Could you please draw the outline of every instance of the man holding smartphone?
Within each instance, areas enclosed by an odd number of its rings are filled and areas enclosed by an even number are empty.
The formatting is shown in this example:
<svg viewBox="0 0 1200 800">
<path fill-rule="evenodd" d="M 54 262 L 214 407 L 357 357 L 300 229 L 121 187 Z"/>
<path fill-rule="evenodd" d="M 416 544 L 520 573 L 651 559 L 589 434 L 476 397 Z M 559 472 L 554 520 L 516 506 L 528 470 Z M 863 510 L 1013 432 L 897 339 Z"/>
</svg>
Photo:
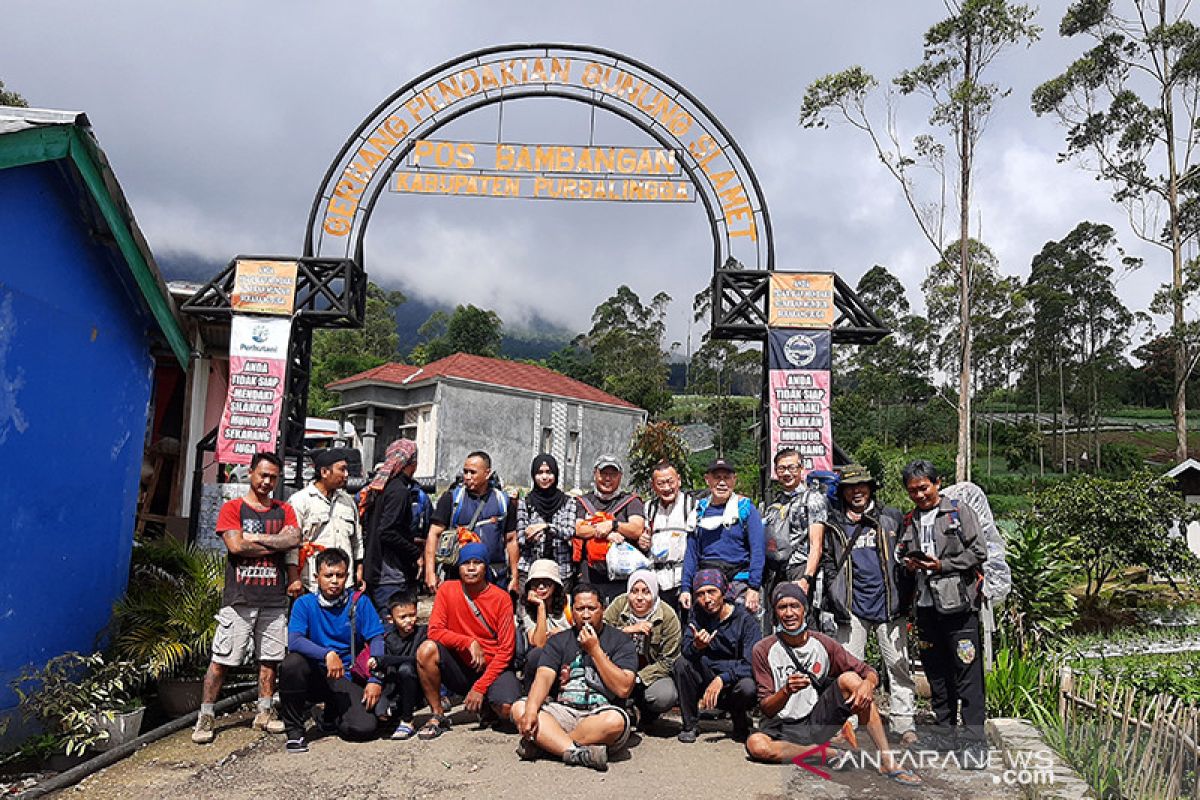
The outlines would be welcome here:
<svg viewBox="0 0 1200 800">
<path fill-rule="evenodd" d="M 972 508 L 940 496 L 941 478 L 935 466 L 926 460 L 914 460 L 901 471 L 905 487 L 916 508 L 905 516 L 896 551 L 907 572 L 915 576 L 915 619 L 918 627 L 921 658 L 931 691 L 931 702 L 939 731 L 939 744 L 957 750 L 962 769 L 981 769 L 987 766 L 984 683 L 978 609 L 983 565 L 987 554 L 984 536 Z M 962 729 L 957 728 L 961 716 Z"/>
</svg>

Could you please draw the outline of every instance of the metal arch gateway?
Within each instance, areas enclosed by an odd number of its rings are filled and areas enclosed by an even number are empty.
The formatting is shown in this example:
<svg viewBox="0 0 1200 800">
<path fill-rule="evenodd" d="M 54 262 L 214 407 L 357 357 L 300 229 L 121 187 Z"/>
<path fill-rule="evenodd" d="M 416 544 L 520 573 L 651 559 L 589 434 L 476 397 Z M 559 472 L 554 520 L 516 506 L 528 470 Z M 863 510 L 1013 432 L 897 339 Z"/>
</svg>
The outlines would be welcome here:
<svg viewBox="0 0 1200 800">
<path fill-rule="evenodd" d="M 582 45 L 543 43 L 503 45 L 480 49 L 441 64 L 408 83 L 384 100 L 346 140 L 326 173 L 310 210 L 304 244 L 304 256 L 351 259 L 363 265 L 363 240 L 374 206 L 395 171 L 420 140 L 469 112 L 510 100 L 553 97 L 587 104 L 622 117 L 677 154 L 679 164 L 697 190 L 709 220 L 714 247 L 713 274 L 731 259 L 753 270 L 770 271 L 775 267 L 771 222 L 759 182 L 742 151 L 726 129 L 692 93 L 656 69 L 612 50 Z"/>
</svg>

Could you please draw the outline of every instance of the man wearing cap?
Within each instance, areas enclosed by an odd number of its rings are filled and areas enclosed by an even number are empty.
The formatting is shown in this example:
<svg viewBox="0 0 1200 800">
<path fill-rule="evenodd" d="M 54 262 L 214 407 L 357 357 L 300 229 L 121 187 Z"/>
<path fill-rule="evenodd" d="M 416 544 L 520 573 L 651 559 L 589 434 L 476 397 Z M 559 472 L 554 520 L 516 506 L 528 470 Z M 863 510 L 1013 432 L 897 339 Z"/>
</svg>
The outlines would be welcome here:
<svg viewBox="0 0 1200 800">
<path fill-rule="evenodd" d="M 879 679 L 876 672 L 829 637 L 807 629 L 808 596 L 796 583 L 783 583 L 776 588 L 772 602 L 779 632 L 758 642 L 753 649 L 752 661 L 758 701 L 764 717 L 759 729 L 746 740 L 746 751 L 752 759 L 773 763 L 786 763 L 811 752 L 815 746 L 825 745 L 850 717 L 856 715 L 860 725 L 867 731 L 879 752 L 879 768 L 883 774 L 902 785 L 919 785 L 923 781 L 911 771 L 900 769 L 892 754 L 873 698 Z"/>
<path fill-rule="evenodd" d="M 903 520 L 901 512 L 876 501 L 876 481 L 865 467 L 854 463 L 842 469 L 839 492 L 843 507 L 832 512 L 826 530 L 825 540 L 828 556 L 825 562 L 826 607 L 838 622 L 837 638 L 855 658 L 864 659 L 868 635 L 874 633 L 888 674 L 890 705 L 890 726 L 904 747 L 916 742 L 914 719 L 915 692 L 908 654 L 906 608 L 900 599 L 911 594 L 912 579 L 896 559 L 896 542 Z"/>
<path fill-rule="evenodd" d="M 541 656 L 529 696 L 513 705 L 513 719 L 522 737 L 516 752 L 523 760 L 533 760 L 542 752 L 559 758 L 568 765 L 589 767 L 601 771 L 607 770 L 608 754 L 624 746 L 630 734 L 630 717 L 624 706 L 634 687 L 638 661 L 637 650 L 632 639 L 614 626 L 605 623 L 603 602 L 596 588 L 586 584 L 577 584 L 572 590 L 573 630 L 550 638 Z"/>
<path fill-rule="evenodd" d="M 338 548 L 353 559 L 348 573 L 353 577 L 353 585 L 361 585 L 363 578 L 363 542 L 358 511 L 351 496 L 344 490 L 348 476 L 346 450 L 339 448 L 327 448 L 315 451 L 311 457 L 316 473 L 313 482 L 289 497 L 289 503 L 295 512 L 303 536 L 301 549 L 288 552 L 286 563 L 300 567 L 300 583 L 304 592 L 313 592 L 317 589 L 315 557 L 318 553 L 327 549 Z M 301 587 L 295 583 L 289 587 L 293 594 L 298 594 Z"/>
<path fill-rule="evenodd" d="M 762 637 L 760 624 L 743 606 L 726 602 L 728 583 L 719 569 L 701 569 L 695 574 L 692 584 L 692 594 L 695 604 L 691 622 L 684 632 L 681 656 L 675 662 L 672 669 L 678 692 L 682 727 L 677 739 L 684 743 L 694 743 L 698 737 L 699 711 L 717 709 L 729 711 L 733 719 L 733 737 L 743 741 L 749 731 L 750 721 L 748 712 L 755 705 L 755 689 L 751 664 L 752 650 Z"/>
<path fill-rule="evenodd" d="M 623 470 L 620 462 L 614 455 L 599 456 L 594 465 L 594 489 L 578 498 L 574 558 L 581 565 L 579 579 L 598 588 L 605 605 L 625 590 L 625 578 L 611 579 L 608 573 L 606 558 L 610 547 L 621 543 L 628 543 L 636 547 L 645 528 L 645 514 L 643 502 L 635 493 L 620 491 Z"/>
<path fill-rule="evenodd" d="M 400 438 L 389 445 L 383 462 L 368 485 L 362 502 L 366 532 L 363 577 L 369 594 L 375 606 L 386 620 L 389 597 L 398 592 L 415 592 L 418 569 L 423 553 L 421 544 L 416 541 L 413 520 L 413 505 L 419 490 L 413 478 L 418 462 L 418 451 L 415 441 Z"/>
<path fill-rule="evenodd" d="M 436 592 L 428 627 L 428 637 L 417 650 L 417 665 L 423 693 L 433 715 L 418 733 L 418 739 L 434 739 L 450 728 L 450 721 L 444 714 L 440 689 L 443 683 L 450 692 L 465 696 L 464 707 L 473 714 L 481 712 L 486 701 L 497 716 L 508 719 L 512 704 L 521 694 L 520 682 L 510 668 L 514 652 L 515 640 L 513 605 L 508 592 L 487 580 L 487 547 L 477 542 L 461 546 L 458 559 L 459 579 L 443 581 Z"/>
<path fill-rule="evenodd" d="M 711 567 L 722 572 L 730 588 L 730 600 L 745 606 L 752 614 L 758 613 L 765 560 L 765 539 L 761 516 L 750 499 L 735 494 L 736 472 L 731 464 L 723 459 L 716 459 L 706 469 L 705 480 L 710 492 L 709 497 L 701 499 L 696 508 L 697 525 L 692 535 L 688 537 L 682 573 L 682 584 L 685 590 L 680 596 L 680 605 L 685 608 L 691 608 L 693 598 L 687 590 L 699 570 Z"/>
</svg>

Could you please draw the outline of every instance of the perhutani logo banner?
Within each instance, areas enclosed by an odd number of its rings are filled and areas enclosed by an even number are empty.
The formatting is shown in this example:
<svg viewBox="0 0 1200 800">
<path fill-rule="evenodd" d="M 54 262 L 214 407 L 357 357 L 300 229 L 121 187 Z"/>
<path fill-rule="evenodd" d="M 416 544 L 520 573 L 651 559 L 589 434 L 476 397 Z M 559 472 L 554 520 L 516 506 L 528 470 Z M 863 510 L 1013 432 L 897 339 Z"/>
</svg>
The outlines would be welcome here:
<svg viewBox="0 0 1200 800">
<path fill-rule="evenodd" d="M 768 338 L 769 356 L 769 399 L 768 414 L 771 454 L 783 448 L 794 448 L 800 455 L 802 467 L 806 471 L 813 469 L 830 470 L 833 466 L 833 447 L 830 415 L 831 365 L 831 332 L 826 330 L 770 329 Z"/>
<path fill-rule="evenodd" d="M 275 452 L 284 391 L 291 320 L 233 315 L 230 342 L 230 380 L 225 404 L 217 436 L 217 460 L 225 464 L 249 464 L 255 452 Z"/>
</svg>

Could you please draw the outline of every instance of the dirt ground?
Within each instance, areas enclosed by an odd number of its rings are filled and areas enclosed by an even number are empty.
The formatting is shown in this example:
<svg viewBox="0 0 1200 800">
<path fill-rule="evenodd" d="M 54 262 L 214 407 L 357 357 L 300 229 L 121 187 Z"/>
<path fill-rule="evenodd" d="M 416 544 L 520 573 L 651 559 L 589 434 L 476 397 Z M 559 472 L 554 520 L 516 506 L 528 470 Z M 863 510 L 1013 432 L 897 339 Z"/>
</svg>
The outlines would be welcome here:
<svg viewBox="0 0 1200 800">
<path fill-rule="evenodd" d="M 514 753 L 516 734 L 478 728 L 470 714 L 455 713 L 453 730 L 433 741 L 346 743 L 331 735 L 311 739 L 308 754 L 284 753 L 283 738 L 250 730 L 251 713 L 246 711 L 218 719 L 217 740 L 209 746 L 193 745 L 186 730 L 161 740 L 54 797 L 121 798 L 220 798 L 224 800 L 290 797 L 422 798 L 517 797 L 593 800 L 598 797 L 715 797 L 766 800 L 791 797 L 824 798 L 1019 798 L 1020 790 L 999 786 L 996 771 L 966 772 L 955 768 L 922 770 L 925 786 L 919 789 L 904 788 L 868 770 L 834 772 L 828 781 L 796 767 L 750 764 L 741 745 L 727 738 L 728 722 L 704 722 L 699 742 L 683 746 L 674 739 L 679 723 L 666 720 L 650 735 L 633 737 L 628 753 L 617 757 L 606 774 L 553 761 L 521 762 Z"/>
</svg>

